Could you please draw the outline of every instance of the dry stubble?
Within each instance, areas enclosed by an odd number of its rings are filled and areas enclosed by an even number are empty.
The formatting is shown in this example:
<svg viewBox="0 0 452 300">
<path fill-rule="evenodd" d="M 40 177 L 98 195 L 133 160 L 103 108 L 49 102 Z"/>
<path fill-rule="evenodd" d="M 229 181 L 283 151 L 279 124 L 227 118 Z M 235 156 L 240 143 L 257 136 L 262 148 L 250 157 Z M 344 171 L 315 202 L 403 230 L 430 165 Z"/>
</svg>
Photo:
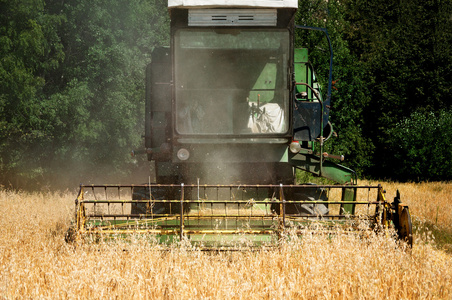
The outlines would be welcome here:
<svg viewBox="0 0 452 300">
<path fill-rule="evenodd" d="M 155 246 L 140 242 L 114 245 L 98 244 L 74 247 L 65 243 L 63 236 L 72 216 L 74 194 L 70 193 L 30 193 L 0 191 L 0 210 L 2 214 L 0 221 L 0 297 L 8 299 L 19 298 L 87 298 L 91 299 L 118 298 L 168 298 L 173 299 L 192 298 L 215 299 L 227 298 L 316 299 L 352 298 L 379 299 L 410 299 L 417 298 L 450 299 L 452 295 L 452 256 L 436 249 L 428 238 L 417 236 L 415 245 L 411 252 L 396 244 L 391 238 L 376 235 L 364 240 L 352 235 L 340 235 L 334 239 L 308 234 L 300 241 L 288 243 L 277 249 L 252 252 L 208 253 L 182 247 L 159 252 Z M 401 184 L 385 183 L 389 195 L 395 194 L 395 189 L 399 188 L 416 218 L 451 226 L 450 203 L 451 185 L 440 183 L 416 184 Z"/>
</svg>

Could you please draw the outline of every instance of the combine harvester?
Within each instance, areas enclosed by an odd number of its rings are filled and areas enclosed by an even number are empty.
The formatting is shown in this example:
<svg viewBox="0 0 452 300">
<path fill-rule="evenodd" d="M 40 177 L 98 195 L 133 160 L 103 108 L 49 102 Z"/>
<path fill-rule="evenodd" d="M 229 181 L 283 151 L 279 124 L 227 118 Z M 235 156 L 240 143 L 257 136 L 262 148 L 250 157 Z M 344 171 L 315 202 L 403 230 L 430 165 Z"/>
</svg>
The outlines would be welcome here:
<svg viewBox="0 0 452 300">
<path fill-rule="evenodd" d="M 294 33 L 298 30 L 317 30 L 329 40 L 326 29 L 297 26 L 293 24 L 298 2 L 293 0 L 168 0 L 171 23 L 171 47 L 156 48 L 152 54 L 152 62 L 146 70 L 145 149 L 134 153 L 146 155 L 153 164 L 152 183 L 141 185 L 81 185 L 76 202 L 76 220 L 67 238 L 71 240 L 91 238 L 126 237 L 138 233 L 164 244 L 186 240 L 202 248 L 274 245 L 289 232 L 300 233 L 311 224 L 321 224 L 332 230 L 342 227 L 363 232 L 362 223 L 367 224 L 367 230 L 395 227 L 399 237 L 412 245 L 412 228 L 409 210 L 397 194 L 392 203 L 386 200 L 382 186 L 358 186 L 355 172 L 331 161 L 344 158 L 324 152 L 324 144 L 334 132 L 329 119 L 332 82 L 332 53 L 330 45 L 330 68 L 326 98 L 322 98 L 320 87 L 308 58 L 308 49 L 294 49 Z M 335 185 L 295 185 L 295 173 L 297 169 L 331 180 Z"/>
</svg>

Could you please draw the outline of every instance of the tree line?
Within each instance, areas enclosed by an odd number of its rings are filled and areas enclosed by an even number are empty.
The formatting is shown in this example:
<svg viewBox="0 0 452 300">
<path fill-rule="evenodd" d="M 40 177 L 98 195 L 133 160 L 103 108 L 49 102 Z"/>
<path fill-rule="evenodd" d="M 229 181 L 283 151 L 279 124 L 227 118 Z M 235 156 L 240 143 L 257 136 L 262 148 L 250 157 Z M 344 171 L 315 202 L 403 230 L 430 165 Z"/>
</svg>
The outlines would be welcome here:
<svg viewBox="0 0 452 300">
<path fill-rule="evenodd" d="M 430 0 L 423 1 L 409 0 L 401 1 L 387 0 L 328 0 L 299 1 L 300 8 L 296 23 L 328 28 L 334 51 L 333 89 L 331 119 L 338 136 L 330 146 L 330 151 L 344 154 L 347 158 L 346 165 L 357 170 L 361 176 L 369 178 L 418 181 L 423 180 L 452 180 L 452 112 L 451 108 L 452 76 L 452 1 Z M 315 65 L 326 66 L 324 53 L 327 46 L 316 33 L 300 33 L 299 44 L 318 50 L 310 55 Z M 321 67 L 318 71 L 326 78 L 327 68 Z"/>
<path fill-rule="evenodd" d="M 108 179 L 127 178 L 145 164 L 144 158 L 130 158 L 130 149 L 142 147 L 142 135 L 144 131 L 144 71 L 154 47 L 169 44 L 169 20 L 165 0 L 95 1 L 75 0 L 0 0 L 0 185 L 17 187 L 51 185 L 62 180 L 68 184 L 81 178 L 89 182 L 101 178 Z M 301 25 L 326 27 L 331 37 L 334 51 L 334 82 L 331 113 L 331 119 L 338 136 L 329 145 L 329 152 L 347 155 L 346 164 L 366 177 L 405 180 L 452 180 L 452 133 L 451 100 L 452 40 L 451 1 L 431 0 L 424 1 L 300 0 L 295 22 Z M 297 31 L 296 46 L 312 48 L 310 56 L 321 81 L 327 78 L 326 40 L 316 32 Z"/>
</svg>

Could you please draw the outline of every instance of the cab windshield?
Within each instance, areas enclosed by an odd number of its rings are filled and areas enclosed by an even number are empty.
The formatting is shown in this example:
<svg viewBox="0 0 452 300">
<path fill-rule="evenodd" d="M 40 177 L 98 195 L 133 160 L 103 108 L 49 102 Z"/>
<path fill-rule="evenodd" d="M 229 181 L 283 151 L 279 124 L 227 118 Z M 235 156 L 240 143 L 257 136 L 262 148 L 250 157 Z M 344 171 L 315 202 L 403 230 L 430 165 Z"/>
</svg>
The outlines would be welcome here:
<svg viewBox="0 0 452 300">
<path fill-rule="evenodd" d="M 217 29 L 180 29 L 175 36 L 175 76 L 176 130 L 181 134 L 280 134 L 288 131 L 289 101 L 288 81 L 289 35 L 288 30 L 272 29 L 231 29 L 227 28 Z"/>
</svg>

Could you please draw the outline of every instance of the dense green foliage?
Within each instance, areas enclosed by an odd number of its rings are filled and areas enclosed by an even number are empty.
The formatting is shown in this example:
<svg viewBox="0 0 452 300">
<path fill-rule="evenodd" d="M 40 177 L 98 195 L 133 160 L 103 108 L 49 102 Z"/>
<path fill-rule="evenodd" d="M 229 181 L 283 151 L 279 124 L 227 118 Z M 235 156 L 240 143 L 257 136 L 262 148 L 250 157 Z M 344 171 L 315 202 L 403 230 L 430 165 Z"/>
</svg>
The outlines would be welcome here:
<svg viewBox="0 0 452 300">
<path fill-rule="evenodd" d="M 423 112 L 415 112 L 409 117 L 404 119 L 395 125 L 395 127 L 388 130 L 388 135 L 391 136 L 390 141 L 389 148 L 392 152 L 392 159 L 388 159 L 394 173 L 397 178 L 406 179 L 411 179 L 415 177 L 421 180 L 440 180 L 444 178 L 452 178 L 452 137 L 451 133 L 452 123 L 452 110 L 441 110 L 437 113 L 429 111 Z"/>
<path fill-rule="evenodd" d="M 450 117 L 452 82 L 452 1 L 398 1 L 376 0 L 371 2 L 362 0 L 334 0 L 326 2 L 321 0 L 299 1 L 300 11 L 297 20 L 299 24 L 328 28 L 334 51 L 334 67 L 333 80 L 336 84 L 333 90 L 331 120 L 339 136 L 329 146 L 332 152 L 345 154 L 347 158 L 346 164 L 365 176 L 406 180 L 451 180 L 452 176 L 449 170 L 451 149 L 447 142 L 452 134 L 452 128 L 446 125 Z M 310 56 L 321 78 L 326 78 L 326 40 L 316 33 L 303 33 L 298 39 L 298 46 L 306 46 L 316 50 Z M 410 134 L 402 147 L 399 140 L 400 135 L 408 136 L 400 120 L 410 120 Z M 415 161 L 413 156 L 405 153 L 413 153 L 413 149 L 426 152 L 421 161 Z M 426 125 L 417 115 L 440 116 L 442 121 L 429 118 L 425 118 Z M 428 126 L 432 135 L 425 137 L 423 132 Z"/>
<path fill-rule="evenodd" d="M 40 0 L 18 1 L 2 0 L 0 6 L 1 21 L 0 110 L 0 132 L 1 174 L 0 183 L 8 185 L 41 184 L 51 183 L 64 179 L 68 182 L 78 180 L 88 182 L 93 178 L 111 179 L 115 176 L 128 175 L 136 167 L 129 154 L 131 148 L 140 145 L 144 124 L 144 70 L 150 59 L 151 49 L 157 45 L 168 44 L 168 18 L 166 14 L 166 1 L 139 0 L 131 1 L 58 1 Z"/>
<path fill-rule="evenodd" d="M 371 98 L 362 115 L 365 121 L 366 135 L 370 137 L 377 150 L 373 158 L 374 167 L 368 171 L 373 175 L 389 177 L 402 175 L 394 169 L 394 150 L 390 146 L 396 144 L 393 140 L 395 131 L 400 120 L 407 118 L 417 111 L 436 112 L 440 109 L 450 108 L 450 95 L 452 91 L 452 49 L 452 2 L 435 0 L 423 1 L 388 1 L 384 0 L 368 1 L 347 0 L 341 2 L 345 5 L 346 17 L 350 26 L 344 36 L 349 42 L 352 55 L 363 63 L 369 94 Z M 424 178 L 451 179 L 450 172 L 448 177 L 443 173 L 437 173 L 432 168 L 420 170 L 424 173 Z M 412 143 L 426 148 L 430 141 L 419 134 Z M 442 157 L 427 157 L 434 164 L 449 163 Z M 434 138 L 441 139 L 452 133 L 450 127 Z M 419 175 L 408 172 L 403 174 L 405 179 L 417 179 Z M 417 162 L 406 160 L 405 164 L 414 164 Z M 421 127 L 411 129 L 421 131 Z"/>
<path fill-rule="evenodd" d="M 144 97 L 144 70 L 150 59 L 152 47 L 169 44 L 167 1 L 159 0 L 106 1 L 0 0 L 0 184 L 18 186 L 33 183 L 43 185 L 64 178 L 70 181 L 102 177 L 107 181 L 108 175 L 125 177 L 136 171 L 140 164 L 130 158 L 129 150 L 142 145 Z M 452 58 L 452 1 L 430 0 L 426 1 L 300 0 L 296 23 L 302 25 L 327 27 L 334 50 L 334 83 L 331 112 L 331 120 L 338 135 L 327 147 L 329 152 L 347 155 L 346 164 L 365 176 L 412 180 L 451 180 L 451 110 L 450 106 Z M 297 30 L 296 47 L 310 47 L 310 57 L 317 70 L 319 80 L 326 84 L 328 61 L 328 46 L 322 32 Z"/>
</svg>

